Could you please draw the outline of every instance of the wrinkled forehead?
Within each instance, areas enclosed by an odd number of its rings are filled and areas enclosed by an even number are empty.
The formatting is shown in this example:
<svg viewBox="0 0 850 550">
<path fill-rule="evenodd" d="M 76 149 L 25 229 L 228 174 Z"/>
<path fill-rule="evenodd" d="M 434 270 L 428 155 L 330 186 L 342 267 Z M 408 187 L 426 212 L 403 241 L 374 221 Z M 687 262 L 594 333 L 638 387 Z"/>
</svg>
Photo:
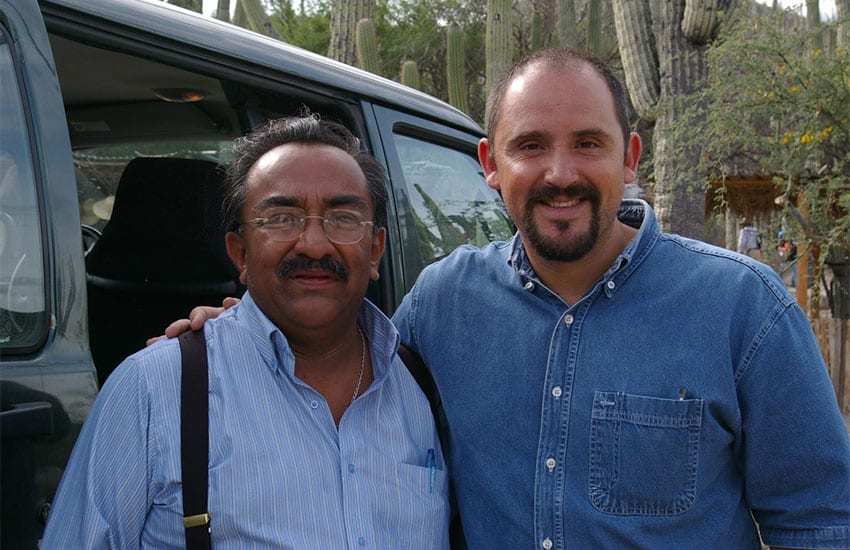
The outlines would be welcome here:
<svg viewBox="0 0 850 550">
<path fill-rule="evenodd" d="M 356 160 L 344 150 L 329 145 L 289 143 L 274 148 L 261 156 L 248 172 L 246 205 L 249 209 L 266 208 L 270 206 L 292 206 L 308 210 L 347 207 L 366 212 L 370 209 L 371 202 L 366 177 Z"/>
</svg>

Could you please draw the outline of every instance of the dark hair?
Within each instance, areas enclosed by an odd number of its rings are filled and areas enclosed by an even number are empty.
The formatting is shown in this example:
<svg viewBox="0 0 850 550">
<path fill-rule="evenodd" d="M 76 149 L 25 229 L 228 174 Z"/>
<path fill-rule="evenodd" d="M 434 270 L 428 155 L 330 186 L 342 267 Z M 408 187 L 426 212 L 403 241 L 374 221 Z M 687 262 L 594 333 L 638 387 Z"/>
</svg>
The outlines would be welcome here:
<svg viewBox="0 0 850 550">
<path fill-rule="evenodd" d="M 225 177 L 225 195 L 222 207 L 225 229 L 229 232 L 238 232 L 242 224 L 241 213 L 247 196 L 246 181 L 247 175 L 251 168 L 264 154 L 281 145 L 290 143 L 326 145 L 341 149 L 350 155 L 357 163 L 365 176 L 374 211 L 373 231 L 387 226 L 387 202 L 388 198 L 383 167 L 369 152 L 361 150 L 359 140 L 347 129 L 339 123 L 322 120 L 318 115 L 306 114 L 300 116 L 288 117 L 270 121 L 260 128 L 236 141 L 235 157 L 226 168 Z"/>
<path fill-rule="evenodd" d="M 487 128 L 487 136 L 493 150 L 493 140 L 497 124 L 501 115 L 502 106 L 505 93 L 510 83 L 532 65 L 541 65 L 546 69 L 571 69 L 576 70 L 588 65 L 597 72 L 605 81 L 613 97 L 617 117 L 622 129 L 624 140 L 624 147 L 628 146 L 630 132 L 629 111 L 627 99 L 624 87 L 608 65 L 590 54 L 566 48 L 554 48 L 536 51 L 524 57 L 513 64 L 500 75 L 489 94 L 487 104 L 488 113 Z"/>
</svg>

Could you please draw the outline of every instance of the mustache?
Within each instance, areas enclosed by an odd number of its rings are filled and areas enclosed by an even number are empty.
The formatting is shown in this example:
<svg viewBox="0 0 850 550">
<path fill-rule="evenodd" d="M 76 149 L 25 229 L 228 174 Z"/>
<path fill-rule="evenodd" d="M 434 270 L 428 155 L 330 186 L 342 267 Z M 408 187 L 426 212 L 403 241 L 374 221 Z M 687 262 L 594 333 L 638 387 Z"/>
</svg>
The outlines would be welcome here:
<svg viewBox="0 0 850 550">
<path fill-rule="evenodd" d="M 550 185 L 544 185 L 531 189 L 526 198 L 526 203 L 553 201 L 560 199 L 572 199 L 585 197 L 593 203 L 598 203 L 600 198 L 599 190 L 594 186 L 588 183 L 576 183 L 564 188 Z"/>
<path fill-rule="evenodd" d="M 297 256 L 290 259 L 281 261 L 278 267 L 277 274 L 282 278 L 297 270 L 322 270 L 331 272 L 343 281 L 347 281 L 349 276 L 348 270 L 344 264 L 331 258 L 326 256 L 320 259 L 316 260 L 311 259 L 304 256 Z"/>
</svg>

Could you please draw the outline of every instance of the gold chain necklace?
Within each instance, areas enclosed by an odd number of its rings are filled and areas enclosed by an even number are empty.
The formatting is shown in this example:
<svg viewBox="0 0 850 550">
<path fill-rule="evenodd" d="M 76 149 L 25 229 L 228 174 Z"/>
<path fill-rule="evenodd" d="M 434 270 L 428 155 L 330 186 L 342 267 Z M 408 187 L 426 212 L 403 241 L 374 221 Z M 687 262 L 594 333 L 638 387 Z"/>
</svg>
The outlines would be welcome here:
<svg viewBox="0 0 850 550">
<path fill-rule="evenodd" d="M 366 352 L 365 339 L 364 335 L 358 324 L 357 330 L 360 337 L 361 345 L 361 358 L 359 374 L 355 388 L 352 396 L 350 405 L 354 403 L 359 393 L 360 389 L 363 379 L 365 367 L 365 360 Z"/>
</svg>

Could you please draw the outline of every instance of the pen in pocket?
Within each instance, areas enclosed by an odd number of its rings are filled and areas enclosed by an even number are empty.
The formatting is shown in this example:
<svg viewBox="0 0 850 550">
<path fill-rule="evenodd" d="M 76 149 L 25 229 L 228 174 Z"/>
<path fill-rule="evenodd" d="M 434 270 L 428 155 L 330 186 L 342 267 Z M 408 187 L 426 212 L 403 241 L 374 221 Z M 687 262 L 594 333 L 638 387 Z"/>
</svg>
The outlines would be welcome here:
<svg viewBox="0 0 850 550">
<path fill-rule="evenodd" d="M 429 470 L 429 493 L 433 493 L 434 487 L 434 482 L 436 465 L 435 452 L 433 448 L 429 448 L 427 452 L 426 465 Z"/>
</svg>

